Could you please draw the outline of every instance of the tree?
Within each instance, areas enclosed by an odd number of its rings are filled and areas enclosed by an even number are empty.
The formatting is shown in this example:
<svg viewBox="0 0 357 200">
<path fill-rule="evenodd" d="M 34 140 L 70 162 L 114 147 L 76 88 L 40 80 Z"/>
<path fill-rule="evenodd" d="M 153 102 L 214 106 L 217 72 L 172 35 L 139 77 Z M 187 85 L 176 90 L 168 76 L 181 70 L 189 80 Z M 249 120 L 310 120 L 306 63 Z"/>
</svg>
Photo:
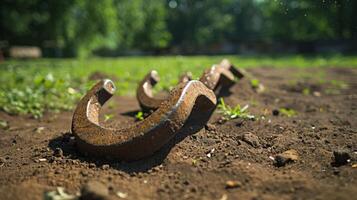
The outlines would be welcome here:
<svg viewBox="0 0 357 200">
<path fill-rule="evenodd" d="M 198 0 L 194 1 L 184 0 L 169 0 L 168 3 L 169 14 L 168 19 L 168 24 L 169 30 L 173 37 L 173 44 L 178 45 L 191 47 L 193 46 L 200 47 L 224 41 L 227 35 L 234 30 L 232 9 L 234 1 L 230 0 L 224 0 L 220 1 L 212 0 Z"/>
<path fill-rule="evenodd" d="M 337 1 L 327 0 L 318 1 L 312 0 L 282 0 L 278 1 L 264 1 L 261 6 L 263 9 L 265 20 L 272 23 L 266 23 L 266 29 L 273 39 L 278 39 L 294 41 L 310 41 L 336 39 L 351 39 L 352 31 L 347 23 L 352 23 L 351 14 L 353 9 L 356 10 L 356 5 L 355 1 L 351 1 L 341 0 Z"/>
<path fill-rule="evenodd" d="M 112 0 L 102 0 L 100 4 L 84 0 L 74 0 L 70 7 L 65 10 L 57 10 L 57 12 L 63 12 L 60 16 L 53 15 L 52 18 L 54 22 L 52 25 L 57 32 L 55 34 L 55 40 L 64 45 L 65 49 L 70 55 L 85 56 L 91 53 L 91 51 L 99 47 L 104 47 L 115 48 L 118 42 L 118 28 L 116 21 L 117 13 Z M 52 4 L 53 8 L 56 13 L 56 5 Z"/>
<path fill-rule="evenodd" d="M 43 41 L 48 40 L 54 41 L 58 47 L 63 47 L 66 55 L 71 56 L 83 56 L 88 55 L 95 48 L 103 46 L 115 48 L 118 40 L 116 17 L 116 11 L 111 0 L 102 0 L 100 4 L 84 0 L 53 1 L 35 0 L 18 0 L 14 1 L 10 0 L 4 0 L 1 6 L 1 28 L 4 32 L 1 36 L 1 40 L 8 40 L 13 45 L 36 45 L 41 46 Z"/>
</svg>

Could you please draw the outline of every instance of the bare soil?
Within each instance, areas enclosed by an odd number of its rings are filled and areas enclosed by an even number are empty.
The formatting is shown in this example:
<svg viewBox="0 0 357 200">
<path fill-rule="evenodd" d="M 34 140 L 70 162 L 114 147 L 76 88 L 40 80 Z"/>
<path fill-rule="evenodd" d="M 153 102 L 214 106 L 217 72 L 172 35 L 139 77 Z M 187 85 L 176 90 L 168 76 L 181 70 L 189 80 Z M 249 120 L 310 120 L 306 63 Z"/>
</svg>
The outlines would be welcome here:
<svg viewBox="0 0 357 200">
<path fill-rule="evenodd" d="M 182 130 L 183 137 L 170 143 L 150 158 L 130 163 L 101 160 L 86 157 L 77 152 L 73 136 L 70 132 L 72 112 L 49 113 L 41 120 L 32 119 L 26 116 L 12 116 L 0 111 L 0 119 L 9 122 L 9 127 L 0 130 L 0 199 L 42 199 L 45 192 L 54 190 L 58 187 L 64 187 L 67 193 L 76 194 L 87 181 L 95 180 L 104 184 L 109 190 L 111 199 L 121 199 L 116 195 L 118 191 L 127 199 L 316 199 L 353 199 L 357 193 L 357 107 L 357 68 L 320 68 L 300 69 L 294 68 L 282 69 L 266 67 L 247 70 L 262 82 L 266 88 L 264 93 L 255 93 L 248 80 L 243 79 L 236 83 L 224 97 L 228 105 L 250 105 L 248 110 L 259 119 L 255 120 L 234 119 L 227 121 L 221 119 L 221 114 L 216 110 L 205 127 L 199 127 L 193 122 L 188 131 Z M 103 122 L 106 126 L 123 127 L 135 122 L 134 116 L 139 109 L 136 99 L 132 97 L 113 97 L 101 114 L 114 114 L 113 118 Z M 298 155 L 290 162 L 278 164 L 275 156 L 287 150 L 295 150 Z M 335 163 L 334 151 L 343 152 L 350 157 L 346 163 Z M 290 118 L 277 112 L 279 108 L 293 109 L 298 113 Z M 59 151 L 59 147 L 63 152 L 63 157 Z M 342 84 L 335 84 L 337 79 Z"/>
</svg>

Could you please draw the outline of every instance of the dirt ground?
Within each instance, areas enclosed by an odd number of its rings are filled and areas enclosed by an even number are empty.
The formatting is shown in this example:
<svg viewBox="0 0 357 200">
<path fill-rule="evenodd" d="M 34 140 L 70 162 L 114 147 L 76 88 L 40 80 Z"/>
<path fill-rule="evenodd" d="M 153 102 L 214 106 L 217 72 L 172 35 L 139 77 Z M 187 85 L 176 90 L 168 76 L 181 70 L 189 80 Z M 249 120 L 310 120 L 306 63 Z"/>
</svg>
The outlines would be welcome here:
<svg viewBox="0 0 357 200">
<path fill-rule="evenodd" d="M 250 104 L 249 111 L 259 119 L 251 120 L 234 119 L 226 122 L 221 120 L 221 114 L 216 110 L 205 127 L 191 127 L 194 132 L 173 145 L 168 145 L 149 159 L 129 163 L 101 160 L 85 157 L 76 150 L 75 141 L 70 131 L 72 112 L 67 112 L 46 114 L 43 119 L 37 120 L 24 116 L 12 116 L 0 111 L 0 119 L 8 121 L 9 127 L 0 130 L 0 199 L 43 199 L 45 192 L 54 190 L 58 187 L 63 187 L 68 194 L 78 194 L 82 186 L 89 181 L 97 181 L 105 185 L 112 199 L 215 199 L 219 200 L 236 199 L 353 199 L 357 193 L 357 68 L 314 68 L 306 69 L 290 68 L 284 69 L 265 67 L 247 70 L 264 84 L 266 90 L 259 94 L 253 91 L 248 80 L 242 79 L 230 89 L 231 94 L 225 97 L 227 105 Z M 107 126 L 116 127 L 127 126 L 135 121 L 134 114 L 140 109 L 134 97 L 113 97 L 103 111 L 102 120 L 105 114 L 113 114 L 114 117 L 103 123 Z M 296 151 L 292 162 L 279 162 L 277 155 L 288 150 Z M 278 108 L 287 108 L 295 110 L 297 115 L 289 117 L 277 112 Z M 335 162 L 334 151 L 349 157 L 345 163 Z"/>
</svg>

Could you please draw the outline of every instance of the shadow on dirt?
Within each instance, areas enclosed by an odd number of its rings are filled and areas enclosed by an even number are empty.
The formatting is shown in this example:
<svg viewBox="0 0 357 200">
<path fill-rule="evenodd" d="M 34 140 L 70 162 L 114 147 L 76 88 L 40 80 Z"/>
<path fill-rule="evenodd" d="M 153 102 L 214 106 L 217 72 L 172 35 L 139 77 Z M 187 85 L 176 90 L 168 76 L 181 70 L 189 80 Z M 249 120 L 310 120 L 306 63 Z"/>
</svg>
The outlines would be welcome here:
<svg viewBox="0 0 357 200">
<path fill-rule="evenodd" d="M 186 121 L 184 125 L 175 136 L 164 146 L 161 149 L 151 156 L 137 161 L 129 162 L 122 162 L 108 158 L 102 158 L 86 157 L 82 154 L 76 149 L 75 138 L 72 133 L 66 133 L 61 136 L 54 139 L 50 141 L 49 146 L 54 152 L 56 148 L 61 148 L 63 152 L 65 159 L 77 159 L 81 162 L 95 163 L 97 167 L 107 164 L 116 169 L 123 171 L 127 173 L 144 172 L 163 163 L 165 159 L 173 147 L 187 137 L 200 131 L 206 124 L 213 113 L 214 109 L 210 109 L 208 110 L 196 104 L 193 109 L 190 116 Z M 202 110 L 207 110 L 206 112 L 202 112 Z"/>
</svg>

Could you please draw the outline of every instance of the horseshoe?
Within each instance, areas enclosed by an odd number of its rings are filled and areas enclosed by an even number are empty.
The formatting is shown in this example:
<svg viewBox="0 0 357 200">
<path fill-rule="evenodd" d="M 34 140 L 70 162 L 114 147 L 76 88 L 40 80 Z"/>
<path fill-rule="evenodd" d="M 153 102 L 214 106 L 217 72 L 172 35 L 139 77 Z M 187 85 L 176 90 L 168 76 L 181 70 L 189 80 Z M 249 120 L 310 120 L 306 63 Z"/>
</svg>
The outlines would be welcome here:
<svg viewBox="0 0 357 200">
<path fill-rule="evenodd" d="M 192 73 L 190 72 L 186 72 L 180 76 L 179 79 L 179 83 L 184 83 L 188 82 L 192 80 Z"/>
<path fill-rule="evenodd" d="M 72 120 L 72 132 L 75 135 L 79 151 L 86 155 L 97 157 L 108 157 L 127 161 L 136 160 L 152 155 L 174 137 L 189 117 L 194 106 L 199 106 L 200 114 L 207 114 L 206 111 L 212 111 L 216 104 L 216 97 L 213 92 L 200 82 L 195 80 L 180 84 L 171 91 L 168 99 L 162 103 L 158 109 L 145 119 L 128 127 L 119 129 L 113 129 L 100 126 L 99 121 L 99 113 L 105 102 L 111 98 L 115 91 L 114 83 L 111 80 L 107 79 L 99 82 L 91 88 L 83 98 L 79 102 L 74 112 Z"/>
<path fill-rule="evenodd" d="M 154 97 L 152 91 L 153 87 L 157 84 L 160 79 L 158 74 L 157 71 L 153 70 L 149 72 L 139 84 L 136 92 L 136 96 L 140 106 L 144 111 L 156 110 L 165 99 L 166 98 L 162 98 Z M 186 83 L 191 80 L 192 80 L 192 76 L 193 75 L 188 72 L 184 73 L 179 79 L 179 83 Z"/>
<path fill-rule="evenodd" d="M 219 65 L 223 68 L 230 71 L 233 75 L 239 79 L 243 78 L 245 76 L 245 72 L 240 69 L 236 68 L 233 64 L 232 65 L 228 59 L 223 59 Z"/>
<path fill-rule="evenodd" d="M 208 88 L 217 92 L 218 91 L 222 88 L 224 87 L 228 87 L 235 83 L 234 80 L 234 75 L 228 70 L 224 67 L 220 65 L 214 65 L 210 68 L 205 70 L 200 79 L 198 80 L 200 81 L 208 87 Z"/>
</svg>

